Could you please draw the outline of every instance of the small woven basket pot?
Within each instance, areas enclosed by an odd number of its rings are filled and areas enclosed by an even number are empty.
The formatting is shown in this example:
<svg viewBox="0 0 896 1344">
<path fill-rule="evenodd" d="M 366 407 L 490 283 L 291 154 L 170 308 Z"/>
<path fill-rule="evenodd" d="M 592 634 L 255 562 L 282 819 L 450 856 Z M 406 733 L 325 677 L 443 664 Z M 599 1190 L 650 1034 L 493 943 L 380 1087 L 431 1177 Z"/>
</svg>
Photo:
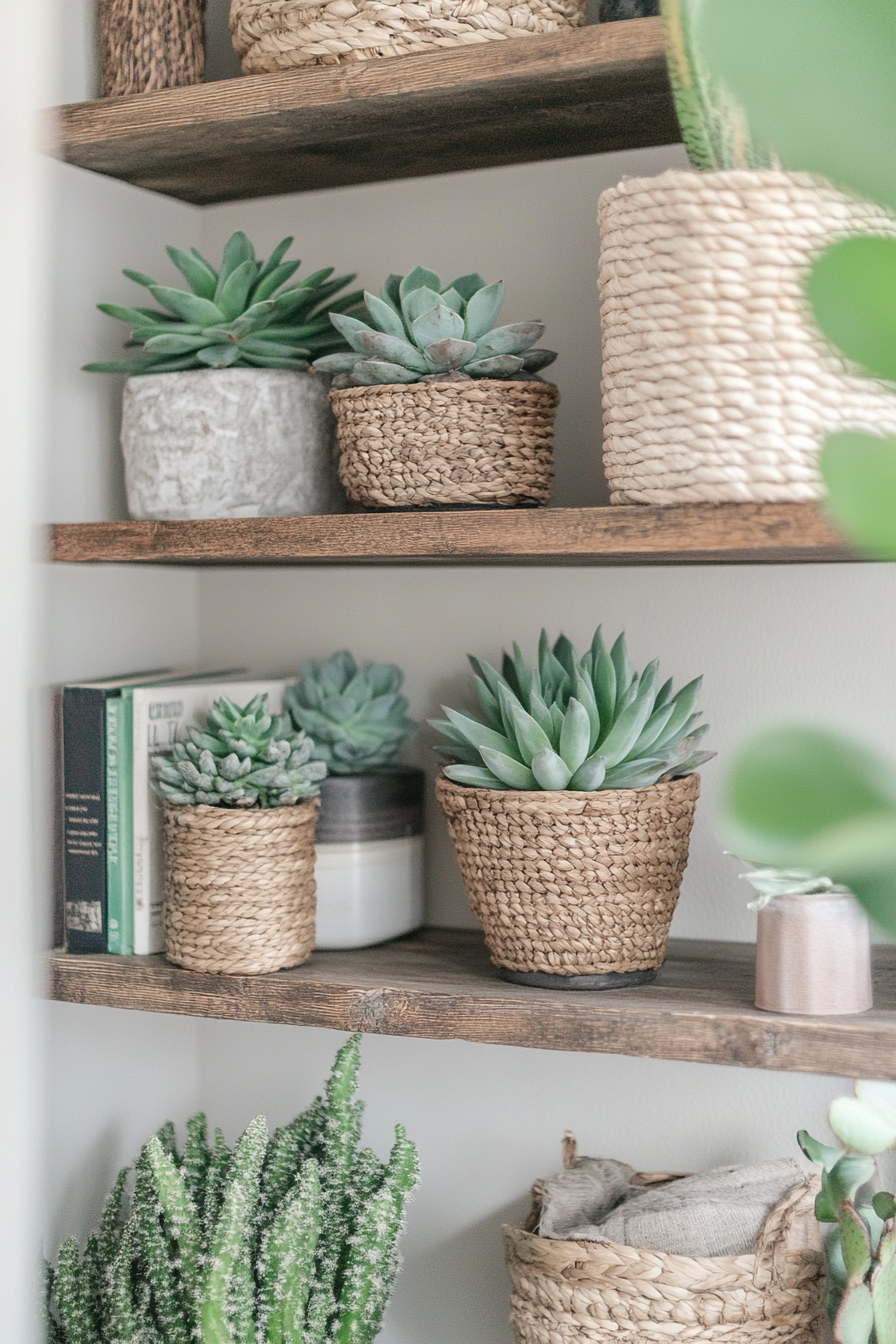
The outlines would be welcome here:
<svg viewBox="0 0 896 1344">
<path fill-rule="evenodd" d="M 105 0 L 98 0 L 98 23 L 101 54 L 101 90 L 104 97 L 139 93 L 200 83 L 204 72 L 204 0 Z"/>
<path fill-rule="evenodd" d="M 671 505 L 691 502 L 808 501 L 824 494 L 816 454 L 831 430 L 858 429 L 880 434 L 896 434 L 896 404 L 891 385 L 861 376 L 827 346 L 815 327 L 802 287 L 811 262 L 832 239 L 862 232 L 896 237 L 896 221 L 875 204 L 850 197 L 807 175 L 760 171 L 668 172 L 658 177 L 629 179 L 600 196 L 604 436 L 603 461 L 613 504 Z"/>
<path fill-rule="evenodd" d="M 553 426 L 560 393 L 552 383 L 479 379 L 452 383 L 424 383 L 350 388 L 331 391 L 330 398 L 336 415 L 340 478 L 349 498 L 373 509 L 521 506 L 546 504 L 553 477 Z"/>
<path fill-rule="evenodd" d="M 303 963 L 311 954 L 315 940 L 314 834 L 320 802 L 315 797 L 298 804 L 268 809 L 230 809 L 222 807 L 165 805 L 164 814 L 165 880 L 163 914 L 167 958 L 175 964 L 196 971 L 224 974 L 263 974 Z"/>
<path fill-rule="evenodd" d="M 491 956 L 505 978 L 542 987 L 580 989 L 609 988 L 652 980 L 665 958 L 669 928 L 679 894 L 700 785 L 698 774 L 644 788 L 587 792 L 502 791 L 462 786 L 440 777 L 435 787 L 457 854 L 470 905 L 482 923 Z"/>
<path fill-rule="evenodd" d="M 585 15 L 585 0 L 400 0 L 395 4 L 376 0 L 231 0 L 230 25 L 234 45 L 246 74 L 265 73 L 307 65 L 326 65 L 419 53 L 457 46 L 560 31 L 582 25 Z"/>
<path fill-rule="evenodd" d="M 825 1268 L 813 1203 L 821 1184 L 814 1175 L 790 1190 L 769 1215 L 752 1254 L 722 1257 L 691 1257 L 644 1250 L 608 1242 L 552 1240 L 509 1225 L 503 1228 L 506 1258 L 512 1282 L 511 1319 L 517 1344 L 669 1344 L 669 1340 L 686 1340 L 690 1344 L 811 1344 L 821 1338 Z"/>
</svg>

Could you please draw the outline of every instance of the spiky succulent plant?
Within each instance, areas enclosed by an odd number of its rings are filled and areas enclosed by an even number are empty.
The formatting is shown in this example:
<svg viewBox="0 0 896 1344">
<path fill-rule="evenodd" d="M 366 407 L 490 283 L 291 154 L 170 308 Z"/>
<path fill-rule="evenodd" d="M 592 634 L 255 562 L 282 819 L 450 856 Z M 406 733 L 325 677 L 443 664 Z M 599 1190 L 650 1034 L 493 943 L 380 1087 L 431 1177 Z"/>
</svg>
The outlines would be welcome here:
<svg viewBox="0 0 896 1344">
<path fill-rule="evenodd" d="M 205 731 L 188 726 L 186 742 L 175 743 L 172 752 L 154 756 L 155 790 L 167 801 L 173 804 L 268 808 L 291 805 L 318 792 L 319 781 L 327 774 L 325 763 L 311 758 L 315 743 L 303 732 L 294 730 L 288 714 L 274 715 L 267 710 L 267 694 L 259 694 L 242 708 L 226 697 L 216 700 L 208 713 Z"/>
<path fill-rule="evenodd" d="M 128 347 L 143 346 L 145 353 L 130 359 L 96 362 L 84 366 L 87 371 L 122 372 L 132 375 L 201 369 L 258 367 L 294 370 L 307 370 L 309 360 L 346 345 L 332 328 L 329 312 L 354 310 L 363 296 L 360 291 L 334 298 L 355 276 L 349 275 L 330 279 L 334 268 L 321 269 L 286 289 L 282 288 L 301 266 L 300 261 L 282 261 L 293 239 L 283 239 L 265 262 L 256 258 L 253 246 L 245 233 L 237 231 L 227 241 L 220 270 L 216 270 L 195 248 L 189 253 L 168 245 L 167 254 L 189 283 L 190 292 L 161 285 L 145 274 L 126 269 L 124 275 L 146 288 L 160 307 L 130 307 L 108 303 L 98 305 L 100 311 L 132 325 Z"/>
<path fill-rule="evenodd" d="M 542 630 L 536 667 L 529 667 L 516 643 L 512 657 L 505 652 L 501 674 L 483 660 L 470 656 L 484 720 L 443 707 L 448 719 L 430 721 L 449 741 L 436 750 L 450 761 L 444 773 L 456 783 L 494 789 L 577 791 L 645 787 L 662 779 L 687 775 L 715 754 L 697 749 L 708 725 L 696 726 L 700 714 L 694 712 L 702 681 L 699 677 L 674 694 L 671 679 L 658 688 L 658 662 L 652 661 L 639 676 L 629 660 L 623 634 L 608 652 L 599 626 L 588 652 L 580 658 L 571 642 L 562 634 L 552 647 Z"/>
<path fill-rule="evenodd" d="M 416 724 L 407 717 L 408 701 L 400 692 L 404 675 L 396 665 L 367 662 L 359 666 L 350 652 L 343 650 L 324 660 L 309 660 L 301 665 L 299 681 L 285 690 L 284 702 L 296 727 L 311 733 L 314 741 L 313 759 L 323 761 L 330 773 L 346 775 L 366 773 L 393 762 L 403 743 L 415 730 Z"/>
<path fill-rule="evenodd" d="M 545 329 L 541 321 L 529 321 L 493 328 L 493 324 L 503 301 L 503 281 L 488 286 L 477 273 L 458 278 L 443 289 L 438 274 L 419 266 L 405 276 L 389 275 L 379 297 L 364 291 L 369 324 L 349 315 L 331 312 L 330 321 L 345 338 L 353 353 L 331 354 L 314 361 L 315 370 L 344 375 L 351 386 L 455 380 L 463 378 L 515 379 L 533 377 L 556 358 L 556 352 L 534 348 Z"/>
</svg>

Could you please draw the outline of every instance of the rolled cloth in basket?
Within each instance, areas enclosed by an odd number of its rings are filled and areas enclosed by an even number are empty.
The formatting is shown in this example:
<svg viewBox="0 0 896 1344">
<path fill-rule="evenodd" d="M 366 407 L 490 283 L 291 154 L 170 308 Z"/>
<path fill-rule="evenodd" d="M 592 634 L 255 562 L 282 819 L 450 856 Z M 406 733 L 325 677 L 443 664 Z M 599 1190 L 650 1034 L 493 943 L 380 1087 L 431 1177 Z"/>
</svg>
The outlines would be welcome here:
<svg viewBox="0 0 896 1344">
<path fill-rule="evenodd" d="M 542 1207 L 535 1231 L 543 1237 L 567 1240 L 609 1241 L 645 1250 L 693 1256 L 735 1256 L 751 1253 L 770 1212 L 789 1190 L 806 1179 L 796 1162 L 788 1158 L 753 1165 L 724 1167 L 648 1186 L 630 1166 L 613 1160 L 579 1157 L 572 1167 L 537 1184 Z"/>
</svg>

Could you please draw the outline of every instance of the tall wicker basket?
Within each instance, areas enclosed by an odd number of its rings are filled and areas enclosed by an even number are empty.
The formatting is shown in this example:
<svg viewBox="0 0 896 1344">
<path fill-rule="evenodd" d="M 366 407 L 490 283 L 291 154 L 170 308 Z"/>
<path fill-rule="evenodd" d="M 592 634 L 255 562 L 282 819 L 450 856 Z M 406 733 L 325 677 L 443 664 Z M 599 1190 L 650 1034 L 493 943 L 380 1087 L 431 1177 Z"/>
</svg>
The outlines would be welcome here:
<svg viewBox="0 0 896 1344">
<path fill-rule="evenodd" d="M 503 1228 L 506 1258 L 512 1282 L 511 1319 L 517 1344 L 669 1344 L 672 1340 L 694 1344 L 816 1344 L 823 1336 L 824 1259 L 813 1205 L 820 1181 L 813 1175 L 787 1193 L 769 1215 L 752 1254 L 717 1258 L 673 1255 L 606 1242 L 552 1240 L 511 1225 Z M 647 1184 L 668 1178 L 665 1172 L 642 1176 Z"/>
<path fill-rule="evenodd" d="M 120 96 L 198 83 L 202 80 L 204 65 L 204 0 L 107 0 L 98 0 L 98 21 L 101 55 L 101 84 L 103 96 Z"/>
<path fill-rule="evenodd" d="M 175 964 L 196 971 L 224 974 L 261 974 L 297 965 L 309 959 L 315 940 L 314 834 L 319 808 L 318 797 L 297 804 L 263 810 L 165 804 L 164 814 L 165 881 L 163 915 L 167 958 Z"/>
</svg>

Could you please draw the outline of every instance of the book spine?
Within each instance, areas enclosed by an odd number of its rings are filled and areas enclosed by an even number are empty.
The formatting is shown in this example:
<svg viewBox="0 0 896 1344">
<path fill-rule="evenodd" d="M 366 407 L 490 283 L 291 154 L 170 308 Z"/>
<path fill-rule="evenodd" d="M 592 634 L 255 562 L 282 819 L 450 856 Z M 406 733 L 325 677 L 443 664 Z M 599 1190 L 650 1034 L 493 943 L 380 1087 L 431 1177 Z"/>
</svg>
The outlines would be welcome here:
<svg viewBox="0 0 896 1344">
<path fill-rule="evenodd" d="M 65 814 L 63 746 L 63 688 L 57 685 L 52 692 L 53 740 L 53 863 L 52 948 L 65 947 Z"/>
<path fill-rule="evenodd" d="M 106 809 L 106 846 L 107 952 L 120 955 L 123 951 L 123 920 L 120 837 L 120 781 L 121 697 L 109 697 L 105 703 Z"/>
<path fill-rule="evenodd" d="M 134 953 L 133 811 L 133 705 L 129 694 L 124 694 L 121 699 L 119 792 L 120 804 L 119 839 L 122 929 L 122 949 L 126 956 Z"/>
<path fill-rule="evenodd" d="M 106 870 L 105 749 L 105 710 L 106 692 L 92 688 L 65 687 L 63 695 L 64 864 L 66 946 L 73 953 L 105 953 L 107 945 Z"/>
</svg>

